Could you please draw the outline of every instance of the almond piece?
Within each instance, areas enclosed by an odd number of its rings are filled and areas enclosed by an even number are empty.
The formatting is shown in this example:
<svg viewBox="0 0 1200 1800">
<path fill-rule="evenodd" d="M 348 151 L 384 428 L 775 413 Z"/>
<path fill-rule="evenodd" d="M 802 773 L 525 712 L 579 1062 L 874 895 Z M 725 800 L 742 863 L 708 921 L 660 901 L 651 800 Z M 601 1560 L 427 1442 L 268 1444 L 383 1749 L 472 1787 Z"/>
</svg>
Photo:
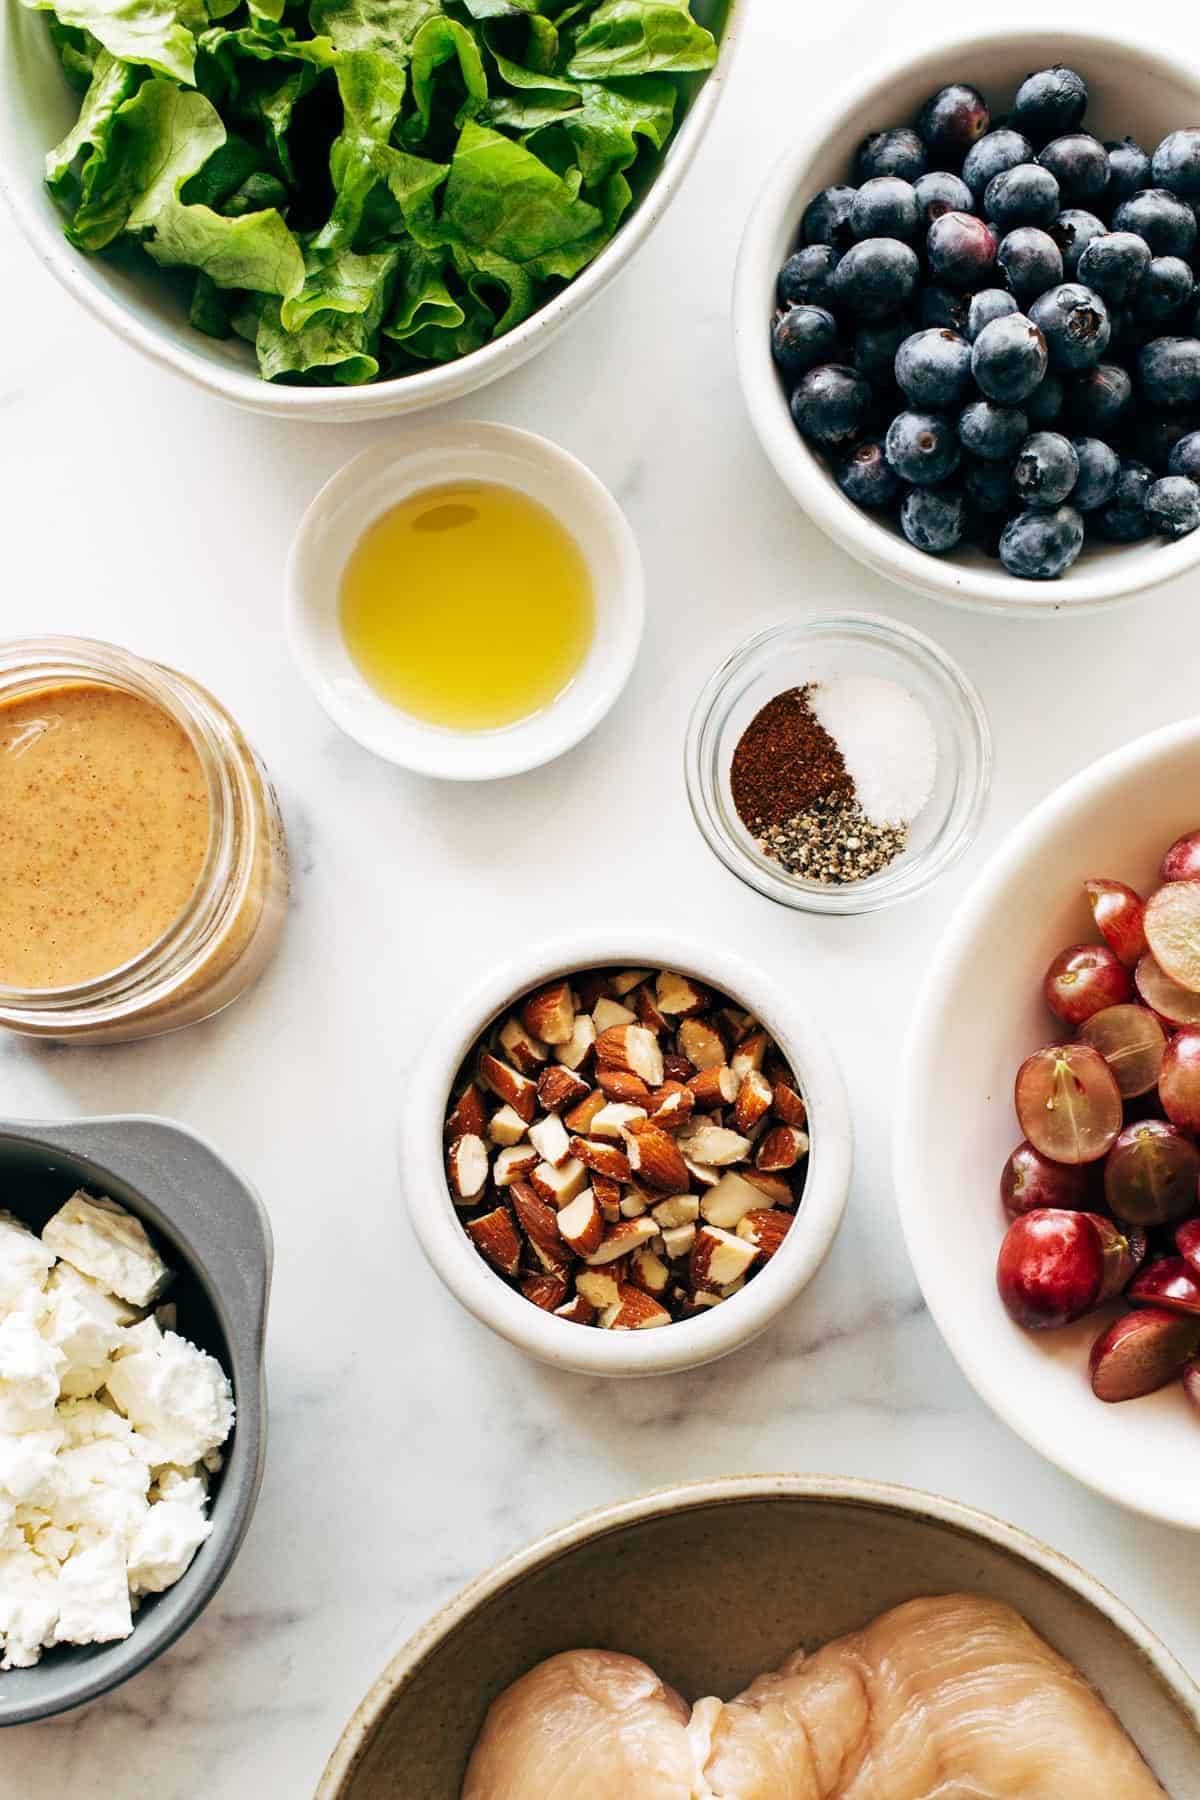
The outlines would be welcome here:
<svg viewBox="0 0 1200 1800">
<path fill-rule="evenodd" d="M 719 1033 L 710 1020 L 697 1017 L 686 1017 L 680 1024 L 677 1036 L 679 1050 L 697 1071 L 723 1064 L 726 1060 L 725 1045 Z"/>
<path fill-rule="evenodd" d="M 589 970 L 575 976 L 574 983 L 579 1003 L 578 1009 L 590 1015 L 601 997 L 612 993 L 608 970 Z"/>
<path fill-rule="evenodd" d="M 516 1069 L 484 1051 L 479 1058 L 479 1075 L 485 1087 L 504 1103 L 509 1104 L 526 1124 L 532 1123 L 536 1112 L 537 1092 L 535 1084 Z"/>
<path fill-rule="evenodd" d="M 593 1172 L 591 1178 L 591 1189 L 609 1222 L 614 1222 L 620 1216 L 619 1207 L 622 1192 L 621 1184 L 617 1181 Z"/>
<path fill-rule="evenodd" d="M 615 1143 L 595 1141 L 576 1135 L 570 1141 L 570 1152 L 590 1170 L 618 1182 L 629 1181 L 631 1172 L 629 1158 Z"/>
<path fill-rule="evenodd" d="M 716 1291 L 698 1290 L 685 1296 L 681 1304 L 680 1316 L 684 1318 L 697 1316 L 724 1302 L 725 1295 Z"/>
<path fill-rule="evenodd" d="M 587 1184 L 587 1173 L 583 1165 L 576 1159 L 569 1156 L 564 1162 L 557 1166 L 545 1161 L 538 1164 L 528 1177 L 529 1185 L 541 1199 L 560 1209 L 576 1197 Z"/>
<path fill-rule="evenodd" d="M 684 1162 L 689 1174 L 695 1183 L 704 1188 L 715 1186 L 720 1178 L 720 1171 L 712 1166 L 698 1161 L 685 1151 L 684 1156 Z"/>
<path fill-rule="evenodd" d="M 807 1122 L 806 1106 L 798 1093 L 787 1081 L 779 1079 L 773 1083 L 773 1108 L 781 1123 L 798 1128 L 804 1127 Z"/>
<path fill-rule="evenodd" d="M 595 1308 L 582 1295 L 577 1293 L 564 1304 L 555 1309 L 555 1316 L 577 1324 L 586 1326 L 591 1325 L 595 1317 Z"/>
<path fill-rule="evenodd" d="M 785 1176 L 747 1168 L 739 1171 L 745 1181 L 753 1185 L 762 1197 L 760 1203 L 772 1207 L 792 1208 L 795 1203 L 795 1196 Z"/>
<path fill-rule="evenodd" d="M 650 1099 L 652 1122 L 669 1131 L 675 1131 L 690 1118 L 695 1108 L 695 1097 L 690 1088 L 676 1082 L 666 1082 L 663 1086 L 655 1090 Z"/>
<path fill-rule="evenodd" d="M 519 1018 L 512 1016 L 503 1025 L 498 1035 L 499 1045 L 508 1059 L 517 1070 L 528 1076 L 536 1076 L 540 1067 L 548 1060 L 550 1053 L 549 1047 L 530 1033 Z"/>
<path fill-rule="evenodd" d="M 537 1083 L 538 1101 L 548 1111 L 560 1112 L 564 1107 L 573 1107 L 587 1098 L 590 1092 L 589 1084 L 579 1076 L 561 1064 L 556 1063 L 542 1071 Z"/>
<path fill-rule="evenodd" d="M 557 1214 L 557 1228 L 562 1238 L 577 1255 L 588 1256 L 598 1247 L 603 1237 L 605 1224 L 603 1213 L 593 1191 L 587 1187 Z"/>
<path fill-rule="evenodd" d="M 689 1194 L 677 1194 L 655 1204 L 652 1209 L 654 1217 L 662 1229 L 695 1222 L 699 1216 L 700 1202 L 697 1197 Z"/>
<path fill-rule="evenodd" d="M 532 1036 L 551 1046 L 568 1045 L 573 1033 L 575 1014 L 569 981 L 559 980 L 536 991 L 525 1000 L 520 1010 L 521 1021 Z"/>
<path fill-rule="evenodd" d="M 537 1150 L 544 1161 L 554 1166 L 562 1164 L 570 1153 L 570 1137 L 558 1114 L 551 1111 L 529 1128 L 529 1141 Z"/>
<path fill-rule="evenodd" d="M 624 1195 L 619 1204 L 619 1217 L 630 1219 L 642 1217 L 649 1210 L 647 1202 L 643 1194 L 635 1188 L 631 1187 Z"/>
<path fill-rule="evenodd" d="M 597 1322 L 602 1329 L 617 1330 L 637 1330 L 662 1326 L 673 1322 L 669 1311 L 648 1294 L 630 1284 L 624 1284 L 619 1288 L 617 1301 L 602 1311 Z"/>
<path fill-rule="evenodd" d="M 658 1234 L 657 1223 L 650 1216 L 633 1220 L 621 1220 L 609 1227 L 599 1247 L 587 1256 L 586 1261 L 590 1267 L 601 1267 L 626 1255 Z"/>
<path fill-rule="evenodd" d="M 751 1069 L 745 1074 L 737 1091 L 733 1122 L 742 1134 L 748 1134 L 770 1110 L 773 1099 L 773 1089 L 766 1077 L 758 1070 Z"/>
<path fill-rule="evenodd" d="M 648 1107 L 650 1089 L 640 1077 L 621 1069 L 599 1068 L 596 1077 L 597 1083 L 608 1098 L 626 1104 Z"/>
<path fill-rule="evenodd" d="M 484 1136 L 487 1124 L 487 1111 L 481 1092 L 475 1083 L 471 1083 L 458 1097 L 445 1122 L 445 1134 L 449 1140 L 469 1134 Z"/>
<path fill-rule="evenodd" d="M 605 1030 L 636 1022 L 636 1012 L 605 995 L 596 1003 L 591 1016 L 597 1034 L 602 1035 Z"/>
<path fill-rule="evenodd" d="M 598 1113 L 608 1104 L 607 1097 L 601 1089 L 596 1088 L 564 1115 L 564 1122 L 570 1131 L 585 1135 L 590 1131 L 592 1122 Z"/>
<path fill-rule="evenodd" d="M 678 1142 L 685 1155 L 712 1167 L 725 1167 L 747 1158 L 752 1146 L 744 1136 L 704 1119 L 693 1119 L 678 1133 Z"/>
<path fill-rule="evenodd" d="M 512 1280 L 518 1273 L 522 1248 L 521 1239 L 511 1214 L 506 1206 L 502 1205 L 466 1223 L 466 1231 L 480 1254 L 502 1274 Z"/>
<path fill-rule="evenodd" d="M 525 1298 L 544 1311 L 554 1312 L 566 1301 L 568 1292 L 566 1281 L 562 1278 L 546 1274 L 530 1274 L 520 1282 L 520 1291 Z"/>
<path fill-rule="evenodd" d="M 656 1004 L 650 984 L 646 983 L 637 989 L 632 999 L 638 1022 L 658 1035 L 665 1035 L 670 1028 L 666 1019 Z"/>
<path fill-rule="evenodd" d="M 655 987 L 655 997 L 658 1010 L 665 1017 L 679 1019 L 704 1011 L 709 1002 L 709 996 L 705 990 L 689 978 L 673 971 L 664 971 L 657 976 Z"/>
<path fill-rule="evenodd" d="M 686 1084 L 695 1072 L 687 1058 L 676 1053 L 667 1052 L 664 1056 L 664 1078 Z"/>
<path fill-rule="evenodd" d="M 665 1253 L 670 1260 L 674 1261 L 689 1254 L 695 1241 L 697 1225 L 689 1222 L 665 1229 L 661 1234 Z"/>
<path fill-rule="evenodd" d="M 653 1250 L 648 1244 L 634 1251 L 630 1265 L 630 1283 L 651 1295 L 658 1296 L 665 1292 L 670 1280 L 670 1271 L 668 1266 Z"/>
<path fill-rule="evenodd" d="M 502 1148 L 497 1155 L 493 1168 L 493 1179 L 497 1188 L 504 1188 L 519 1180 L 526 1180 L 540 1160 L 538 1151 L 530 1145 L 517 1144 Z"/>
<path fill-rule="evenodd" d="M 726 1005 L 720 1008 L 720 1017 L 732 1032 L 734 1044 L 738 1044 L 757 1027 L 757 1022 L 751 1013 L 732 1005 Z"/>
<path fill-rule="evenodd" d="M 471 1133 L 455 1139 L 448 1148 L 447 1159 L 448 1179 L 456 1204 L 471 1205 L 478 1199 L 486 1185 L 489 1173 L 489 1160 L 487 1148 L 481 1136 Z"/>
<path fill-rule="evenodd" d="M 492 1142 L 502 1146 L 511 1146 L 518 1143 L 524 1138 L 527 1128 L 527 1124 L 512 1106 L 505 1104 L 494 1114 L 488 1123 L 487 1134 Z"/>
<path fill-rule="evenodd" d="M 625 1138 L 630 1168 L 651 1187 L 667 1193 L 680 1193 L 687 1187 L 687 1170 L 675 1139 L 667 1132 L 647 1119 L 631 1122 L 626 1131 Z"/>
<path fill-rule="evenodd" d="M 760 1171 L 775 1172 L 792 1168 L 808 1150 L 809 1142 L 807 1134 L 793 1126 L 777 1126 L 766 1133 L 758 1146 L 755 1156 L 755 1165 Z"/>
<path fill-rule="evenodd" d="M 651 971 L 643 969 L 639 970 L 623 970 L 609 977 L 609 983 L 612 994 L 619 1000 L 623 999 L 635 989 L 651 978 Z"/>
<path fill-rule="evenodd" d="M 750 1072 L 760 1070 L 770 1041 L 766 1032 L 760 1028 L 737 1043 L 731 1063 L 739 1082 Z"/>
<path fill-rule="evenodd" d="M 613 1026 L 601 1032 L 596 1040 L 596 1053 L 599 1066 L 626 1071 L 641 1078 L 651 1089 L 660 1086 L 663 1079 L 663 1054 L 653 1033 L 636 1023 Z"/>
<path fill-rule="evenodd" d="M 597 1034 L 593 1021 L 585 1012 L 576 1016 L 570 1039 L 564 1044 L 556 1047 L 554 1053 L 556 1061 L 573 1071 L 577 1071 L 591 1054 Z"/>
<path fill-rule="evenodd" d="M 733 1234 L 709 1224 L 700 1227 L 690 1254 L 689 1277 L 693 1289 L 723 1289 L 747 1272 L 759 1255 L 756 1246 Z"/>
<path fill-rule="evenodd" d="M 570 1265 L 571 1256 L 558 1230 L 556 1211 L 542 1199 L 530 1184 L 518 1180 L 509 1189 L 517 1221 L 535 1257 L 545 1272 L 559 1273 Z"/>
<path fill-rule="evenodd" d="M 579 1270 L 575 1276 L 576 1292 L 597 1310 L 613 1304 L 618 1300 L 619 1289 L 627 1272 L 625 1261 L 617 1261 L 606 1267 Z"/>
<path fill-rule="evenodd" d="M 646 1109 L 614 1102 L 609 1102 L 595 1114 L 591 1122 L 590 1135 L 610 1138 L 619 1140 L 628 1126 L 647 1117 Z"/>
<path fill-rule="evenodd" d="M 779 1249 L 792 1223 L 792 1215 L 773 1209 L 756 1208 L 743 1215 L 736 1228 L 737 1234 L 758 1249 L 764 1261 L 770 1259 Z"/>
<path fill-rule="evenodd" d="M 693 1096 L 695 1108 L 701 1111 L 713 1111 L 734 1103 L 738 1094 L 738 1081 L 731 1068 L 722 1062 L 702 1069 L 689 1079 L 688 1087 Z"/>
<path fill-rule="evenodd" d="M 762 1194 L 738 1172 L 730 1169 L 723 1174 L 720 1181 L 701 1198 L 700 1213 L 707 1222 L 726 1230 L 734 1230 L 746 1214 L 762 1207 Z"/>
</svg>

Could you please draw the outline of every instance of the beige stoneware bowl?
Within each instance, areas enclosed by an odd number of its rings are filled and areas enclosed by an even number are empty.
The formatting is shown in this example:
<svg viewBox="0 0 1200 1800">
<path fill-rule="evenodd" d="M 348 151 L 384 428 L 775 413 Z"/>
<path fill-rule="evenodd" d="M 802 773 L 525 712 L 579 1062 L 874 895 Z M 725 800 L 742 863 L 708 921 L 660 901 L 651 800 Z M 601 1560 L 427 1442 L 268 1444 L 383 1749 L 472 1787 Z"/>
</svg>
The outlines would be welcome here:
<svg viewBox="0 0 1200 1800">
<path fill-rule="evenodd" d="M 919 1595 L 965 1589 L 1009 1603 L 1092 1680 L 1124 1723 L 1168 1791 L 1180 1800 L 1195 1794 L 1200 1755 L 1200 1691 L 1162 1645 L 1119 1600 L 1066 1558 L 1006 1524 L 957 1503 L 903 1488 L 822 1476 L 733 1477 L 675 1488 L 589 1514 L 509 1559 L 465 1590 L 396 1655 L 360 1705 L 326 1767 L 315 1800 L 457 1800 L 466 1762 L 490 1701 L 536 1661 L 571 1647 L 605 1647 L 641 1655 L 690 1700 L 712 1691 L 728 1697 L 801 1643 L 813 1648 L 896 1604 Z"/>
</svg>

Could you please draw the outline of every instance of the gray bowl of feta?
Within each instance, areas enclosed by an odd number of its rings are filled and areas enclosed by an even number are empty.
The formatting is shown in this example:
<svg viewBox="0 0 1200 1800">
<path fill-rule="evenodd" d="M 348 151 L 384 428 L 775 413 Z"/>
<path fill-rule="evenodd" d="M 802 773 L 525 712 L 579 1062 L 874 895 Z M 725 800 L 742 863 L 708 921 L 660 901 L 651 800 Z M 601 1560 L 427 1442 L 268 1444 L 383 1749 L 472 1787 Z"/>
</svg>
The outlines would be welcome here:
<svg viewBox="0 0 1200 1800">
<path fill-rule="evenodd" d="M 267 1429 L 263 1353 L 272 1259 L 270 1224 L 256 1193 L 206 1142 L 176 1124 L 148 1117 L 111 1117 L 63 1125 L 0 1121 L 0 1725 L 31 1723 L 93 1700 L 147 1666 L 194 1622 L 228 1573 L 249 1525 L 262 1477 Z"/>
</svg>

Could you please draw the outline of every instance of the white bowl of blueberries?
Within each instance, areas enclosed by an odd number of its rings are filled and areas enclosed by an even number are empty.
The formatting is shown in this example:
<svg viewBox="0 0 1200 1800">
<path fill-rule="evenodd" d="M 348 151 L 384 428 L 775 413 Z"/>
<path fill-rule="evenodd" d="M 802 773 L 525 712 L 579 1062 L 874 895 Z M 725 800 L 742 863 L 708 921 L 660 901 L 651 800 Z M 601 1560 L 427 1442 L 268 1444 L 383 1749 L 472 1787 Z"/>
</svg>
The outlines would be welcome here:
<svg viewBox="0 0 1200 1800">
<path fill-rule="evenodd" d="M 1097 607 L 1146 591 L 1200 563 L 1200 79 L 1180 64 L 1108 35 L 998 33 L 934 49 L 859 84 L 776 168 L 750 220 L 739 261 L 734 313 L 741 382 L 764 448 L 795 497 L 831 537 L 872 569 L 932 597 L 1010 613 Z"/>
</svg>

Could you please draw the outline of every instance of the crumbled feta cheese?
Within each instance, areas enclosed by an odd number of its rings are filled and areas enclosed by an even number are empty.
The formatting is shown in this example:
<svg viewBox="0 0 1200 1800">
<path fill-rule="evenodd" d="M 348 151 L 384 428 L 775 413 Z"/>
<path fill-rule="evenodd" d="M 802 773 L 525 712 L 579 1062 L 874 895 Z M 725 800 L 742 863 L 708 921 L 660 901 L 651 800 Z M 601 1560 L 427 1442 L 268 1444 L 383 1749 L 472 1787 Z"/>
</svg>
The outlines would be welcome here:
<svg viewBox="0 0 1200 1800">
<path fill-rule="evenodd" d="M 109 1199 L 93 1199 L 81 1191 L 76 1192 L 45 1226 L 41 1241 L 58 1256 L 98 1283 L 104 1290 L 138 1307 L 148 1306 L 161 1294 L 171 1279 L 171 1271 L 152 1245 L 140 1221 Z"/>
<path fill-rule="evenodd" d="M 0 1551 L 0 1669 L 30 1667 L 38 1661 L 43 1647 L 54 1642 L 59 1613 L 59 1582 L 57 1570 L 23 1543 L 19 1548 Z"/>
<path fill-rule="evenodd" d="M 46 1286 L 39 1322 L 42 1337 L 63 1351 L 66 1360 L 60 1379 L 61 1392 L 65 1397 L 81 1398 L 93 1395 L 103 1386 L 108 1374 L 108 1359 L 120 1343 L 124 1328 L 138 1318 L 136 1309 L 104 1291 L 68 1263 L 60 1261 L 52 1271 Z"/>
<path fill-rule="evenodd" d="M 0 1323 L 0 1431 L 18 1433 L 51 1427 L 54 1407 L 59 1395 L 59 1372 L 67 1360 L 61 1351 L 41 1338 L 33 1313 L 28 1312 L 10 1312 Z"/>
<path fill-rule="evenodd" d="M 0 1211 L 0 1317 L 13 1310 L 32 1310 L 45 1284 L 47 1273 L 54 1261 L 54 1255 L 42 1241 L 5 1211 Z"/>
<path fill-rule="evenodd" d="M 150 1506 L 134 1534 L 128 1550 L 128 1585 L 134 1594 L 159 1593 L 175 1584 L 186 1571 L 199 1547 L 211 1533 L 212 1525 L 206 1513 L 206 1496 L 199 1482 L 181 1483 L 176 1497 L 161 1500 Z"/>
<path fill-rule="evenodd" d="M 35 1503 L 50 1494 L 57 1455 L 65 1441 L 65 1432 L 55 1424 L 46 1429 L 13 1434 L 0 1433 L 0 1496 L 13 1507 Z"/>
<path fill-rule="evenodd" d="M 59 1616 L 55 1641 L 76 1644 L 116 1641 L 129 1635 L 133 1626 L 124 1544 L 110 1538 L 78 1551 L 64 1563 L 58 1576 Z"/>
<path fill-rule="evenodd" d="M 197 1463 L 208 1451 L 220 1445 L 233 1427 L 234 1409 L 231 1385 L 218 1361 L 173 1332 L 160 1333 L 156 1343 L 145 1329 L 154 1322 L 147 1320 L 126 1334 L 127 1339 L 139 1337 L 139 1347 L 131 1353 L 121 1354 L 113 1365 L 106 1387 L 112 1399 L 139 1432 L 146 1432 L 165 1452 L 161 1460 L 179 1464 Z"/>
</svg>

